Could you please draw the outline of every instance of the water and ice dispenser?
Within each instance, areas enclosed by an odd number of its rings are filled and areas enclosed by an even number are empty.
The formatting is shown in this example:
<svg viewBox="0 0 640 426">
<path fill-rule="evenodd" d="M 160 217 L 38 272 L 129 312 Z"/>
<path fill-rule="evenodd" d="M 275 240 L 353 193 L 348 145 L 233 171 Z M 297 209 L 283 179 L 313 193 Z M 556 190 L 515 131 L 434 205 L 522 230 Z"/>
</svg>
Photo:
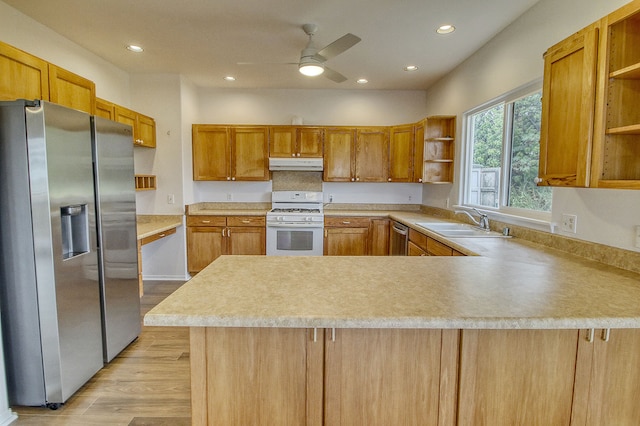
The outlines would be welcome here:
<svg viewBox="0 0 640 426">
<path fill-rule="evenodd" d="M 86 203 L 79 205 L 61 206 L 61 220 L 63 259 L 68 259 L 86 253 L 90 252 L 89 229 L 89 225 Z"/>
</svg>

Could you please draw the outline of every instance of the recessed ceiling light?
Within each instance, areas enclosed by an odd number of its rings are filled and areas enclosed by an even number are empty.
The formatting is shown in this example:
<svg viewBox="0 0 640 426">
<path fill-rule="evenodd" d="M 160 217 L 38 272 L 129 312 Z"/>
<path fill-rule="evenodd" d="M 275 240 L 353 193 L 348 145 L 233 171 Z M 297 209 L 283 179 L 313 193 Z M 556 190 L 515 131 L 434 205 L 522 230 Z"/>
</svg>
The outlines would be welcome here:
<svg viewBox="0 0 640 426">
<path fill-rule="evenodd" d="M 225 76 L 223 79 L 226 81 L 232 82 L 236 80 L 236 78 L 232 76 Z"/>
<path fill-rule="evenodd" d="M 144 49 L 140 46 L 136 45 L 128 45 L 126 48 L 131 51 L 137 53 L 143 52 Z"/>
<path fill-rule="evenodd" d="M 439 27 L 436 31 L 439 34 L 447 34 L 451 33 L 455 31 L 455 27 L 453 25 L 447 24 L 448 25 L 443 25 Z"/>
<path fill-rule="evenodd" d="M 356 81 L 359 84 L 364 84 L 368 83 L 368 80 L 364 78 L 361 78 Z"/>
<path fill-rule="evenodd" d="M 407 71 L 414 71 L 418 70 L 418 67 L 414 65 L 411 65 L 404 67 L 404 70 Z"/>
</svg>

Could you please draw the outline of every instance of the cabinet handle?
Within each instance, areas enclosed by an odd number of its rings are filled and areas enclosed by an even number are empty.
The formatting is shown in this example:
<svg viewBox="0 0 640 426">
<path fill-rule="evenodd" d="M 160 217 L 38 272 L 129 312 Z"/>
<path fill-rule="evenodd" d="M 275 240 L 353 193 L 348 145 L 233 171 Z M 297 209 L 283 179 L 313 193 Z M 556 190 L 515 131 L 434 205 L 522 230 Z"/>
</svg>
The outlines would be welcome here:
<svg viewBox="0 0 640 426">
<path fill-rule="evenodd" d="M 349 224 L 352 222 L 348 221 L 344 221 L 341 223 L 345 224 Z"/>
<path fill-rule="evenodd" d="M 246 220 L 242 220 L 242 223 L 246 224 L 250 224 L 251 222 L 252 221 L 248 220 L 244 219 Z"/>
<path fill-rule="evenodd" d="M 331 330 L 331 341 L 334 342 L 335 342 L 336 338 L 336 330 L 337 329 L 333 328 Z"/>
<path fill-rule="evenodd" d="M 313 328 L 313 341 L 314 343 L 317 342 L 317 328 Z"/>
<path fill-rule="evenodd" d="M 222 231 L 222 237 L 225 237 L 226 236 L 225 233 L 226 228 L 223 228 Z"/>
<path fill-rule="evenodd" d="M 601 340 L 605 342 L 608 342 L 610 338 L 610 330 L 608 327 L 607 329 L 603 329 L 601 333 Z"/>
<path fill-rule="evenodd" d="M 159 238 L 165 237 L 167 235 L 163 233 L 161 233 L 160 235 L 159 233 Z"/>
<path fill-rule="evenodd" d="M 202 220 L 201 223 L 205 223 L 206 224 L 210 223 L 210 220 Z"/>
<path fill-rule="evenodd" d="M 593 328 L 588 330 L 588 333 L 586 338 L 587 342 L 592 343 L 594 339 L 594 330 Z"/>
<path fill-rule="evenodd" d="M 227 237 L 230 237 L 231 235 L 231 229 L 227 228 Z"/>
<path fill-rule="evenodd" d="M 324 232 L 324 237 L 326 238 L 328 236 L 328 232 L 326 228 Z"/>
</svg>

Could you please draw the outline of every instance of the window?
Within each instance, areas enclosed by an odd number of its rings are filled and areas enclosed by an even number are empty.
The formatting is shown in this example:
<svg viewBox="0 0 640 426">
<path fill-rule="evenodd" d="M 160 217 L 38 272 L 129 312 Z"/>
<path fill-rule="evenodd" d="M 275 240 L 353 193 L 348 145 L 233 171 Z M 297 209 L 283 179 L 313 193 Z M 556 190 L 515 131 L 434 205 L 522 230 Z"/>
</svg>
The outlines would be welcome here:
<svg viewBox="0 0 640 426">
<path fill-rule="evenodd" d="M 488 103 L 465 114 L 467 150 L 464 184 L 464 204 L 522 216 L 541 216 L 538 212 L 547 213 L 551 211 L 551 187 L 537 187 L 534 180 L 538 175 L 541 105 L 541 94 L 540 83 L 536 83 Z"/>
</svg>

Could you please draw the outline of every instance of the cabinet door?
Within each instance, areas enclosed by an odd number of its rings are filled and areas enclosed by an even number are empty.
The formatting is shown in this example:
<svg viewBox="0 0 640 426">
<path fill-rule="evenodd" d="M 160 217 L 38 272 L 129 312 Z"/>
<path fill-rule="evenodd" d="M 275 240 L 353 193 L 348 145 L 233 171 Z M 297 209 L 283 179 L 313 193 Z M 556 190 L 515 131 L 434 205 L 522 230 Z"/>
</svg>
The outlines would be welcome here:
<svg viewBox="0 0 640 426">
<path fill-rule="evenodd" d="M 296 140 L 296 128 L 292 126 L 272 126 L 269 130 L 269 157 L 294 157 L 296 152 L 295 150 Z"/>
<path fill-rule="evenodd" d="M 590 163 L 593 137 L 597 51 L 599 36 L 598 24 L 593 24 L 553 47 L 545 53 L 540 144 L 540 156 L 539 171 L 540 185 L 586 187 L 589 182 Z"/>
<path fill-rule="evenodd" d="M 425 127 L 424 120 L 415 125 L 414 136 L 413 168 L 413 177 L 412 182 L 419 183 L 423 183 L 423 169 L 424 149 Z"/>
<path fill-rule="evenodd" d="M 363 256 L 368 255 L 369 227 L 359 227 L 351 228 L 345 227 L 343 228 L 325 228 L 324 255 L 335 256 Z"/>
<path fill-rule="evenodd" d="M 615 329 L 610 331 L 607 337 L 607 330 L 596 330 L 592 344 L 582 340 L 581 345 L 593 346 L 593 363 L 590 369 L 592 373 L 587 410 L 587 425 L 591 426 L 604 425 L 631 426 L 640 424 L 640 404 L 638 404 L 638 395 L 640 391 L 640 340 L 640 329 Z"/>
<path fill-rule="evenodd" d="M 460 379 L 458 424 L 462 426 L 489 425 L 495 426 L 532 425 L 550 425 L 559 426 L 570 425 L 577 349 L 578 330 L 462 330 L 460 357 Z"/>
<path fill-rule="evenodd" d="M 223 236 L 224 227 L 204 226 L 206 227 L 187 227 L 187 248 L 188 270 L 191 274 L 199 272 L 221 255 L 225 253 L 226 249 L 225 245 L 226 240 Z"/>
<path fill-rule="evenodd" d="M 138 113 L 136 118 L 137 130 L 137 138 L 139 141 L 139 146 L 150 148 L 156 148 L 156 127 L 155 120 L 152 118 Z"/>
<path fill-rule="evenodd" d="M 408 243 L 408 251 L 407 255 L 410 256 L 428 256 L 429 254 L 424 250 L 414 243 L 410 241 Z"/>
<path fill-rule="evenodd" d="M 52 64 L 49 64 L 49 101 L 91 114 L 95 113 L 95 84 L 89 80 Z"/>
<path fill-rule="evenodd" d="M 49 100 L 48 66 L 47 62 L 11 46 L 4 43 L 0 42 L 0 100 L 5 101 L 20 99 L 26 99 L 30 100 L 39 99 Z"/>
<path fill-rule="evenodd" d="M 272 328 L 209 328 L 195 327 L 190 329 L 192 424 L 197 426 L 292 425 L 321 426 L 322 420 L 323 332 L 304 329 Z"/>
<path fill-rule="evenodd" d="M 355 129 L 345 128 L 328 128 L 325 132 L 324 155 L 324 163 L 323 180 L 334 182 L 347 182 L 354 181 L 355 165 Z"/>
<path fill-rule="evenodd" d="M 324 129 L 311 127 L 307 128 L 297 128 L 297 152 L 295 156 L 311 158 L 321 158 L 323 155 L 323 151 Z"/>
<path fill-rule="evenodd" d="M 230 137 L 229 130 L 226 126 L 203 125 L 193 125 L 192 130 L 192 146 L 193 178 L 195 181 L 218 180 L 231 180 L 231 165 Z"/>
<path fill-rule="evenodd" d="M 227 254 L 234 255 L 266 255 L 266 227 L 229 227 L 227 230 L 229 241 Z"/>
<path fill-rule="evenodd" d="M 370 227 L 371 235 L 370 254 L 374 256 L 385 256 L 389 255 L 390 229 L 390 219 L 372 219 Z"/>
<path fill-rule="evenodd" d="M 108 101 L 96 97 L 96 108 L 95 115 L 101 117 L 111 120 L 115 121 L 115 105 Z"/>
<path fill-rule="evenodd" d="M 236 127 L 231 130 L 232 143 L 231 148 L 231 180 L 262 181 L 269 180 L 268 159 L 268 129 L 265 127 Z"/>
<path fill-rule="evenodd" d="M 115 105 L 114 109 L 115 121 L 131 126 L 132 130 L 132 142 L 135 146 L 136 142 L 136 119 L 137 115 L 136 112 L 121 106 Z"/>
<path fill-rule="evenodd" d="M 388 181 L 393 182 L 413 182 L 413 170 L 414 164 L 413 160 L 415 136 L 413 124 L 404 126 L 396 126 L 391 128 L 389 146 L 389 176 Z"/>
<path fill-rule="evenodd" d="M 438 425 L 442 336 L 442 330 L 414 329 L 335 329 L 335 342 L 331 332 L 327 330 L 325 344 L 325 425 L 366 425 L 370 426 L 405 425 Z"/>
<path fill-rule="evenodd" d="M 357 129 L 356 148 L 356 157 L 355 180 L 361 182 L 386 182 L 388 178 L 389 156 L 389 134 L 387 129 L 364 129 Z"/>
</svg>

